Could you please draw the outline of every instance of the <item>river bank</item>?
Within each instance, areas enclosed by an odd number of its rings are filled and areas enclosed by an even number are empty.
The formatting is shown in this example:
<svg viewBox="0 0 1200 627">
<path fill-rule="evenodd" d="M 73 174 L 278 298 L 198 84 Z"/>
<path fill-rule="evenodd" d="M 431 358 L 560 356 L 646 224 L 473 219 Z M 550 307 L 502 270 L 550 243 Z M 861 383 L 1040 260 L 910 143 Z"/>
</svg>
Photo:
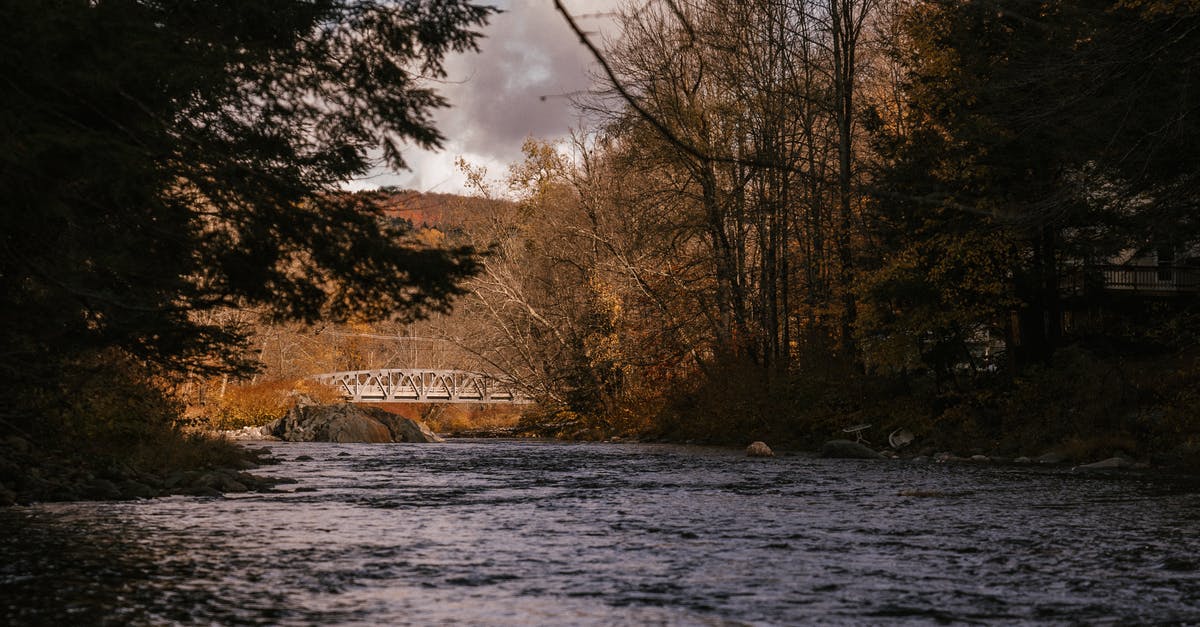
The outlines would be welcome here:
<svg viewBox="0 0 1200 627">
<path fill-rule="evenodd" d="M 14 434 L 0 440 L 0 506 L 38 502 L 144 499 L 172 495 L 210 496 L 272 490 L 280 481 L 249 472 L 275 462 L 264 444 L 281 439 L 295 441 L 316 438 L 344 442 L 435 442 L 441 440 L 418 421 L 402 418 L 374 408 L 350 411 L 351 405 L 298 409 L 271 425 L 204 434 L 163 433 L 156 444 L 138 443 L 139 452 L 110 450 L 99 453 L 70 447 L 42 445 Z M 1116 445 L 1106 450 L 1095 447 L 1073 450 L 1060 447 L 1028 455 L 1007 455 L 978 448 L 957 451 L 906 438 L 903 446 L 868 446 L 864 443 L 830 438 L 818 447 L 797 447 L 791 442 L 768 442 L 781 456 L 812 455 L 834 458 L 872 459 L 913 464 L 1068 468 L 1080 472 L 1128 472 L 1196 475 L 1195 469 L 1183 456 L 1165 454 L 1134 457 L 1118 438 L 1108 439 Z M 688 439 L 675 440 L 659 435 L 594 437 L 548 437 L 536 428 L 518 427 L 475 429 L 468 423 L 460 423 L 455 429 L 439 434 L 449 439 L 517 439 L 574 442 L 601 440 L 606 443 L 695 445 L 703 443 Z M 733 451 L 748 443 L 722 443 Z M 156 452 L 148 458 L 146 449 Z"/>
<path fill-rule="evenodd" d="M 251 446 L 239 446 L 224 440 L 197 435 L 182 435 L 158 442 L 163 448 L 152 458 L 136 454 L 98 453 L 57 445 L 47 445 L 13 434 L 0 440 L 0 506 L 41 502 L 128 500 L 174 495 L 207 496 L 272 489 L 280 481 L 247 472 L 275 462 L 267 449 Z"/>
</svg>

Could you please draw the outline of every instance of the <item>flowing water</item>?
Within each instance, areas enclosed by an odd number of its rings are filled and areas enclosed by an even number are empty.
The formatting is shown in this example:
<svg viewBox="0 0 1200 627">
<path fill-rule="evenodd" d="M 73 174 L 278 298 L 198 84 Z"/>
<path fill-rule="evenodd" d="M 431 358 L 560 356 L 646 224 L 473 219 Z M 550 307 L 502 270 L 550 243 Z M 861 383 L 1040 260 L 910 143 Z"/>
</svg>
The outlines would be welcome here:
<svg viewBox="0 0 1200 627">
<path fill-rule="evenodd" d="M 1150 475 L 1093 476 L 1046 468 L 825 460 L 803 455 L 751 460 L 732 450 L 640 444 L 579 444 L 515 441 L 455 441 L 438 445 L 272 444 L 283 463 L 260 473 L 297 479 L 276 493 L 233 495 L 223 498 L 176 497 L 136 502 L 53 504 L 0 509 L 0 624 L 329 624 L 642 625 L 978 623 L 1118 624 L 1200 623 L 1200 494 L 1194 485 Z"/>
</svg>

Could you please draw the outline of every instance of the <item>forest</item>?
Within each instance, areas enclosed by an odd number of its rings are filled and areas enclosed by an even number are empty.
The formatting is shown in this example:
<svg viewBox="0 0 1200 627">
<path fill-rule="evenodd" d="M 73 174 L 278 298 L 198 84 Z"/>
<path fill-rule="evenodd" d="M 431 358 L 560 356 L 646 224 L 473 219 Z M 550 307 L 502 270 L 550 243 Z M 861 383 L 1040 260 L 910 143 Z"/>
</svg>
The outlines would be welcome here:
<svg viewBox="0 0 1200 627">
<path fill-rule="evenodd" d="M 1112 450 L 1194 463 L 1199 443 L 1197 337 L 1198 242 L 1197 93 L 1190 87 L 1200 60 L 1200 7 L 1190 2 L 1109 2 L 834 0 L 828 2 L 695 0 L 656 3 L 620 14 L 620 37 L 596 52 L 606 89 L 578 103 L 602 121 L 561 143 L 532 140 L 501 181 L 463 164 L 481 199 L 511 198 L 510 212 L 488 211 L 489 222 L 467 227 L 464 242 L 487 252 L 452 317 L 489 322 L 477 338 L 458 338 L 547 400 L 539 420 L 578 438 L 655 434 L 670 439 L 739 444 L 758 439 L 809 448 L 854 423 L 870 423 L 876 438 L 905 427 L 936 447 L 1014 456 L 1056 448 L 1076 460 Z"/>
<path fill-rule="evenodd" d="M 521 382 L 539 402 L 521 421 L 537 434 L 590 439 L 628 437 L 743 445 L 753 439 L 804 449 L 862 422 L 876 441 L 903 427 L 927 444 L 967 453 L 1034 454 L 1053 448 L 1077 460 L 1114 450 L 1167 463 L 1200 464 L 1200 308 L 1200 132 L 1196 72 L 1200 65 L 1200 5 L 1193 0 L 667 0 L 627 6 L 616 17 L 620 37 L 597 41 L 562 12 L 596 56 L 597 88 L 576 103 L 592 122 L 564 140 L 529 138 L 523 160 L 498 177 L 473 163 L 460 163 L 476 197 L 429 197 L 392 190 L 348 194 L 337 185 L 366 168 L 370 150 L 403 167 L 402 144 L 440 145 L 427 112 L 447 104 L 413 74 L 438 78 L 446 52 L 471 49 L 492 10 L 458 1 L 415 15 L 388 3 L 320 1 L 265 24 L 254 13 L 273 3 L 239 4 L 234 16 L 222 3 L 75 3 L 52 18 L 7 2 L 5 16 L 28 24 L 2 62 L 15 87 L 4 96 L 3 253 L 0 262 L 3 430 L 33 439 L 85 432 L 89 441 L 125 441 L 144 424 L 181 425 L 188 402 L 210 418 L 230 388 L 281 390 L 311 369 L 381 367 L 363 355 L 399 350 L 372 337 L 436 338 L 451 354 Z"/>
</svg>

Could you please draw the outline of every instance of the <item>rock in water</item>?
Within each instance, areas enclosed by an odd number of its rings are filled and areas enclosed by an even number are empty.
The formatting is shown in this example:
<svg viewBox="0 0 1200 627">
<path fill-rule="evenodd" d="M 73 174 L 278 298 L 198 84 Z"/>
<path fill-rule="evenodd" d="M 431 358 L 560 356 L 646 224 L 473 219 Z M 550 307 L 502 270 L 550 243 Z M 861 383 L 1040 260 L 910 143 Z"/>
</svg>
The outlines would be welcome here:
<svg viewBox="0 0 1200 627">
<path fill-rule="evenodd" d="M 746 455 L 749 457 L 772 457 L 775 455 L 768 445 L 761 441 L 754 441 L 746 448 Z"/>
<path fill-rule="evenodd" d="M 393 442 L 438 442 L 443 441 L 422 423 L 389 413 L 379 408 L 344 403 L 339 405 L 307 406 L 295 406 L 282 418 L 268 425 L 265 430 L 272 435 L 286 441 L 316 441 L 345 443 L 354 442 L 382 443 Z"/>
<path fill-rule="evenodd" d="M 832 458 L 873 459 L 881 459 L 882 455 L 874 450 L 862 444 L 848 440 L 841 439 L 827 441 L 823 446 L 821 452 L 821 457 Z"/>
<path fill-rule="evenodd" d="M 271 435 L 270 429 L 270 425 L 263 425 L 261 426 L 249 426 L 234 430 L 227 430 L 218 432 L 229 440 L 240 441 L 254 441 L 273 440 L 278 439 Z"/>
<path fill-rule="evenodd" d="M 1104 460 L 1078 466 L 1077 468 L 1081 470 L 1099 470 L 1127 468 L 1133 466 L 1133 462 L 1123 457 L 1115 456 Z"/>
<path fill-rule="evenodd" d="M 1058 464 L 1066 461 L 1066 456 L 1056 452 L 1048 452 L 1034 459 L 1037 463 L 1044 464 Z"/>
<path fill-rule="evenodd" d="M 365 408 L 389 430 L 393 442 L 431 443 L 436 442 L 443 442 L 444 440 L 433 432 L 422 422 L 410 419 L 376 408 Z"/>
</svg>

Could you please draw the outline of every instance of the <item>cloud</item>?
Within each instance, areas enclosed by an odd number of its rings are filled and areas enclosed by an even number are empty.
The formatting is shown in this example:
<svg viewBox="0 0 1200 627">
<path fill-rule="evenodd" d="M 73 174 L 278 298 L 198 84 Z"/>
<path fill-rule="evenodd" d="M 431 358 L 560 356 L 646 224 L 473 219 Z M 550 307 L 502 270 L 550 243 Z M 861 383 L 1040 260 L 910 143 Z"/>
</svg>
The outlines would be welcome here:
<svg viewBox="0 0 1200 627">
<path fill-rule="evenodd" d="M 465 77 L 465 82 L 446 92 L 455 107 L 439 115 L 444 131 L 482 153 L 498 157 L 512 156 L 526 136 L 559 136 L 581 121 L 564 95 L 588 89 L 590 82 L 587 71 L 593 61 L 548 0 L 517 1 L 505 12 L 494 17 L 479 55 L 457 57 L 451 61 L 451 74 Z"/>
<path fill-rule="evenodd" d="M 456 155 L 462 155 L 474 163 L 485 165 L 493 175 L 503 174 L 504 166 L 519 159 L 522 142 L 529 136 L 550 139 L 565 136 L 571 128 L 581 126 L 585 122 L 571 104 L 568 95 L 591 88 L 589 72 L 594 62 L 549 0 L 513 0 L 500 4 L 504 12 L 494 16 L 485 30 L 480 54 L 455 55 L 447 60 L 448 80 L 438 89 L 450 100 L 451 108 L 438 111 L 435 117 L 438 127 L 447 138 L 444 150 L 438 154 L 413 148 L 404 153 L 412 172 L 377 171 L 350 187 L 357 189 L 389 185 L 446 192 L 462 192 L 464 181 L 453 166 Z M 574 15 L 595 14 L 614 9 L 618 0 L 577 0 L 568 6 Z M 611 21 L 603 18 L 587 18 L 580 20 L 589 29 L 603 30 Z"/>
</svg>

